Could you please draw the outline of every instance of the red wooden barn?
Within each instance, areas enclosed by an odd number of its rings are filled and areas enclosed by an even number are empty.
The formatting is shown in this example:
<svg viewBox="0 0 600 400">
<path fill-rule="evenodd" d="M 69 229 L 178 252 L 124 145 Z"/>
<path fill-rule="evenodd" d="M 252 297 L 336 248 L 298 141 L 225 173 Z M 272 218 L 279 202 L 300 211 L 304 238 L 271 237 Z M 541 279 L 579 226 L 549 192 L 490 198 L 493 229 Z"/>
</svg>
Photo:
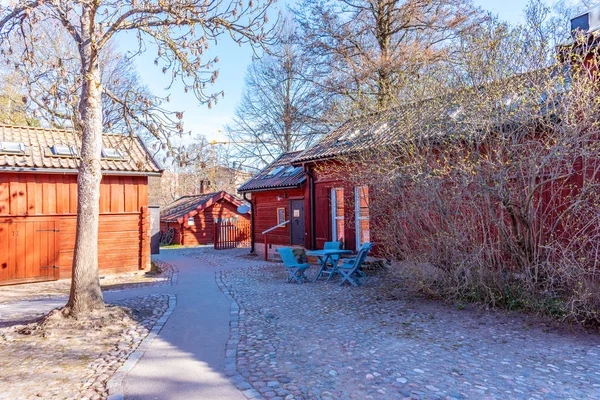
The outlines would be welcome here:
<svg viewBox="0 0 600 400">
<path fill-rule="evenodd" d="M 249 224 L 250 218 L 248 214 L 240 214 L 237 210 L 243 203 L 224 191 L 181 197 L 168 205 L 161 211 L 161 230 L 165 231 L 174 228 L 173 244 L 188 245 L 197 245 L 214 243 L 214 226 L 216 222 L 230 222 L 240 225 Z"/>
<path fill-rule="evenodd" d="M 81 144 L 80 135 L 75 131 L 29 127 L 0 126 L 0 285 L 50 280 L 69 277 L 71 272 L 75 238 L 77 205 L 77 184 L 78 150 Z M 137 137 L 105 134 L 103 138 L 99 231 L 99 262 L 100 274 L 128 272 L 146 268 L 150 260 L 147 176 L 160 176 L 162 171 L 150 155 L 141 140 Z"/>
</svg>

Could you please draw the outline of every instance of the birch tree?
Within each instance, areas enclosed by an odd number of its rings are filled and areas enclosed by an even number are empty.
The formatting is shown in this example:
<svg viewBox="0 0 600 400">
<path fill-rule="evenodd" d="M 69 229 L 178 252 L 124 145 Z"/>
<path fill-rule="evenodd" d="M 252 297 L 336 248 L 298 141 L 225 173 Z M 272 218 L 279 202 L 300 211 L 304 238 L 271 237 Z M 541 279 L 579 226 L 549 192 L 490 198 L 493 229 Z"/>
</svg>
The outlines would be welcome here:
<svg viewBox="0 0 600 400">
<path fill-rule="evenodd" d="M 255 1 L 203 0 L 96 0 L 92 1 L 34 0 L 20 0 L 0 7 L 0 42 L 8 47 L 7 52 L 14 52 L 11 43 L 22 39 L 25 44 L 15 68 L 34 65 L 37 58 L 34 44 L 41 39 L 33 34 L 34 26 L 42 22 L 55 22 L 67 32 L 78 53 L 80 84 L 77 123 L 82 135 L 81 159 L 78 174 L 78 201 L 77 228 L 70 297 L 63 311 L 65 316 L 75 316 L 105 307 L 98 279 L 98 229 L 101 170 L 100 166 L 102 139 L 102 95 L 108 95 L 114 102 L 121 102 L 127 111 L 146 102 L 144 98 L 121 98 L 106 91 L 102 84 L 100 62 L 103 53 L 112 39 L 121 34 L 128 33 L 137 37 L 138 48 L 134 49 L 139 55 L 148 49 L 155 49 L 157 53 L 155 63 L 164 73 L 169 75 L 172 83 L 178 82 L 186 92 L 191 91 L 200 102 L 213 105 L 223 93 L 208 90 L 207 85 L 216 82 L 218 57 L 206 54 L 219 37 L 226 35 L 239 44 L 260 45 L 266 38 L 267 8 L 274 0 Z M 150 133 L 160 136 L 163 132 L 159 121 L 150 120 L 145 124 Z"/>
</svg>

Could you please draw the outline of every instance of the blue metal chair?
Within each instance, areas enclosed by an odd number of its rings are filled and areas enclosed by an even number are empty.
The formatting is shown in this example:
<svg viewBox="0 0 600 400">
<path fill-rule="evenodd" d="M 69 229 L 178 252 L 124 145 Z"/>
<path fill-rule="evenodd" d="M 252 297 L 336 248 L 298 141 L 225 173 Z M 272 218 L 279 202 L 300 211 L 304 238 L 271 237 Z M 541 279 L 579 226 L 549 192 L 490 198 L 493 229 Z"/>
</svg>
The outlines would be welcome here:
<svg viewBox="0 0 600 400">
<path fill-rule="evenodd" d="M 366 241 L 360 248 L 356 257 L 355 258 L 343 259 L 342 264 L 338 266 L 336 272 L 340 274 L 342 278 L 340 284 L 341 286 L 344 282 L 348 282 L 354 286 L 358 286 L 362 284 L 360 278 L 366 275 L 359 269 L 365 261 L 369 252 L 372 247 L 372 243 Z"/>
<path fill-rule="evenodd" d="M 289 276 L 287 281 L 289 284 L 292 280 L 296 280 L 301 285 L 304 281 L 308 281 L 308 279 L 305 275 L 305 271 L 310 268 L 310 264 L 304 263 L 298 263 L 298 262 L 291 248 L 278 248 L 277 250 L 281 256 L 284 265 L 288 272 Z"/>
<path fill-rule="evenodd" d="M 371 242 L 365 242 L 359 247 L 358 252 L 359 252 L 364 248 L 368 248 L 368 252 L 372 249 L 372 245 L 373 246 Z M 344 262 L 347 263 L 353 263 L 358 255 L 358 253 L 357 252 L 357 256 L 344 258 Z M 356 272 L 359 276 L 364 277 L 367 275 L 359 268 Z"/>
</svg>

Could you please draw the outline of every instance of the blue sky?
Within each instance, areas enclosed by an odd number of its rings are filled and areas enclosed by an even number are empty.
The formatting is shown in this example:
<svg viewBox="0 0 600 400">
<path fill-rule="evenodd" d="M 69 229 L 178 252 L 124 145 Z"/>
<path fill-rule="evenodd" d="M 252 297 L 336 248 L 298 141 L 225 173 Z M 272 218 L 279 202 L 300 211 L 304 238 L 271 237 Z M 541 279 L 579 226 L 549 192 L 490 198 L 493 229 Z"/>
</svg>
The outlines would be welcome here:
<svg viewBox="0 0 600 400">
<path fill-rule="evenodd" d="M 225 90 L 225 97 L 210 109 L 205 105 L 199 105 L 193 94 L 185 94 L 180 87 L 174 87 L 170 91 L 166 90 L 169 80 L 162 74 L 161 69 L 153 64 L 155 53 L 151 51 L 144 55 L 136 58 L 137 69 L 142 79 L 155 94 L 163 96 L 171 92 L 171 101 L 168 105 L 169 109 L 176 111 L 184 111 L 184 127 L 195 135 L 200 134 L 206 136 L 209 140 L 216 139 L 224 139 L 223 126 L 231 121 L 236 107 L 241 98 L 244 85 L 244 79 L 247 67 L 251 63 L 253 51 L 248 47 L 240 47 L 229 40 L 223 38 L 213 50 L 220 58 L 219 77 L 214 86 L 215 91 Z M 498 15 L 500 19 L 515 23 L 523 20 L 523 10 L 527 2 L 526 0 L 474 0 L 475 4 Z M 126 50 L 131 43 L 127 38 L 123 38 L 122 49 Z"/>
</svg>

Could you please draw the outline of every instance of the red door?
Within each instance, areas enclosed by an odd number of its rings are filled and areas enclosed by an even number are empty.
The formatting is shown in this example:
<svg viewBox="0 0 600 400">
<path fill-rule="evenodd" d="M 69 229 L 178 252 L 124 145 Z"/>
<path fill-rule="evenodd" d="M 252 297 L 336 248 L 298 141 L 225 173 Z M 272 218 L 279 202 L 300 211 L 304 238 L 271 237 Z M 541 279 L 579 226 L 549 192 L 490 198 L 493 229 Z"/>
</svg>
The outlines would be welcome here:
<svg viewBox="0 0 600 400">
<path fill-rule="evenodd" d="M 0 222 L 0 285 L 40 281 L 55 280 L 59 278 L 59 271 L 58 267 L 59 253 L 57 221 L 18 220 L 20 221 Z"/>
</svg>

